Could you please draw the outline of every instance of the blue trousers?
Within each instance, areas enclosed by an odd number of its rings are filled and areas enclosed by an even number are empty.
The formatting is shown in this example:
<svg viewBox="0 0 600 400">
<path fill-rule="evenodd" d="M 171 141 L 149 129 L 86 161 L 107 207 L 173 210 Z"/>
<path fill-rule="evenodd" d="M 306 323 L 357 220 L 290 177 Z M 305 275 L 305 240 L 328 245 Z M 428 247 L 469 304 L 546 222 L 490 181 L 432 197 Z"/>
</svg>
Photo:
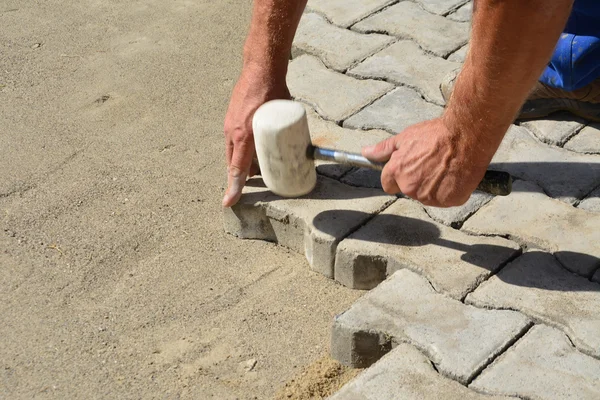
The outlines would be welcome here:
<svg viewBox="0 0 600 400">
<path fill-rule="evenodd" d="M 551 60 L 542 75 L 540 81 L 550 86 L 570 91 L 578 89 L 590 83 L 600 77 L 600 0 L 576 0 L 571 14 L 564 31 L 558 42 Z"/>
</svg>

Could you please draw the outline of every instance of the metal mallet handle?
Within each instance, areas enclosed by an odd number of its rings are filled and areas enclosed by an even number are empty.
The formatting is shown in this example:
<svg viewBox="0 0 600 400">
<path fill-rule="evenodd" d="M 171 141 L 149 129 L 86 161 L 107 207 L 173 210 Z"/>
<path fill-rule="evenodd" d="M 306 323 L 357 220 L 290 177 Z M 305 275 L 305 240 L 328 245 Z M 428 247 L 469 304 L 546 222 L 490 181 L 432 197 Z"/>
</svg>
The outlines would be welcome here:
<svg viewBox="0 0 600 400">
<path fill-rule="evenodd" d="M 375 170 L 382 170 L 386 163 L 374 162 L 369 160 L 359 154 L 352 153 L 331 149 L 322 148 L 315 146 L 309 146 L 307 153 L 308 157 L 315 160 L 330 161 L 345 165 L 367 168 Z M 488 170 L 477 188 L 479 190 L 495 195 L 505 196 L 510 194 L 512 190 L 512 178 L 510 174 L 502 171 L 494 171 Z"/>
</svg>

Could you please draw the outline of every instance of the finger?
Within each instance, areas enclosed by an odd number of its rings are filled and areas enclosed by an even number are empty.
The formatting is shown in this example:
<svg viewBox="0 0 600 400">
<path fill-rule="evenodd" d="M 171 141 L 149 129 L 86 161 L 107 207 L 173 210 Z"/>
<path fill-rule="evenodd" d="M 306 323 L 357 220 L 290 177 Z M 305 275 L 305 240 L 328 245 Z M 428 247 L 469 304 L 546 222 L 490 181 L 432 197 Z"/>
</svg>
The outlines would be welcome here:
<svg viewBox="0 0 600 400">
<path fill-rule="evenodd" d="M 235 143 L 228 174 L 228 187 L 223 200 L 223 207 L 230 207 L 235 204 L 236 204 L 240 197 L 251 167 L 254 150 L 254 145 L 252 137 L 246 137 L 245 140 L 240 140 Z"/>
<path fill-rule="evenodd" d="M 362 149 L 362 155 L 367 158 L 373 161 L 380 162 L 384 162 L 389 160 L 393 152 L 397 149 L 396 144 L 396 137 L 392 137 L 381 142 L 373 146 L 369 146 Z"/>
<path fill-rule="evenodd" d="M 394 195 L 400 193 L 400 189 L 399 184 L 396 180 L 396 172 L 398 167 L 398 163 L 392 160 L 393 161 L 388 162 L 382 171 L 381 178 L 381 182 L 383 190 L 387 193 Z"/>
<path fill-rule="evenodd" d="M 248 171 L 242 171 L 234 167 L 230 167 L 229 171 L 228 180 L 228 188 L 222 202 L 223 207 L 231 207 L 236 204 L 239 200 L 248 175 Z"/>
</svg>

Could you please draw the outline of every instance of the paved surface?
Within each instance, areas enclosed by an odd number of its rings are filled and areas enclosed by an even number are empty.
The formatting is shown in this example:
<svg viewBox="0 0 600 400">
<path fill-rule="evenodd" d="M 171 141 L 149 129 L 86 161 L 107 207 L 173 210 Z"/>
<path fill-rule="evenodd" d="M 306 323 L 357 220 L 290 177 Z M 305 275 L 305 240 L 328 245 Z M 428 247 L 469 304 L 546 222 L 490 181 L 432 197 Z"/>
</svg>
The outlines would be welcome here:
<svg viewBox="0 0 600 400">
<path fill-rule="evenodd" d="M 600 399 L 600 127 L 563 113 L 545 119 L 518 123 L 510 128 L 493 162 L 493 167 L 510 172 L 516 179 L 512 195 L 495 198 L 476 192 L 465 206 L 444 210 L 425 208 L 412 200 L 383 196 L 376 172 L 322 164 L 317 169 L 322 176 L 317 192 L 301 199 L 279 199 L 255 183 L 226 219 L 226 229 L 242 237 L 262 237 L 304 253 L 315 268 L 347 287 L 371 290 L 333 321 L 331 354 L 349 366 L 372 366 L 339 392 L 335 399 L 359 399 L 410 398 L 489 398 L 493 395 L 533 399 Z M 432 1 L 354 0 L 310 0 L 295 42 L 289 83 L 293 96 L 308 105 L 312 140 L 321 145 L 359 151 L 362 145 L 396 133 L 412 123 L 440 115 L 444 104 L 438 88 L 445 74 L 460 67 L 467 50 L 471 4 L 463 0 Z M 317 246 L 326 257 L 317 262 Z"/>
</svg>

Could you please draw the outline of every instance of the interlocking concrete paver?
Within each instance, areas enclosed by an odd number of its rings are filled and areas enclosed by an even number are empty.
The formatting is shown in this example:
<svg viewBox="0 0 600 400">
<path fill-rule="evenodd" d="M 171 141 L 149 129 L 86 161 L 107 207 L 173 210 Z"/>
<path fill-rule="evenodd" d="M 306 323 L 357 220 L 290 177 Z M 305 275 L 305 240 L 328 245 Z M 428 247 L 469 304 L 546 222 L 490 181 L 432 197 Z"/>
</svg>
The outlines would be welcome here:
<svg viewBox="0 0 600 400">
<path fill-rule="evenodd" d="M 570 114 L 557 113 L 559 114 L 542 119 L 527 121 L 522 123 L 521 125 L 528 129 L 540 140 L 545 143 L 558 146 L 564 145 L 567 141 L 584 127 L 585 120 L 573 116 Z"/>
<path fill-rule="evenodd" d="M 458 9 L 461 5 L 465 3 L 465 0 L 417 0 L 417 3 L 419 3 L 423 9 L 431 13 L 441 15 L 445 15 L 449 13 L 454 10 Z"/>
<path fill-rule="evenodd" d="M 347 311 L 335 318 L 332 333 L 331 351 L 334 358 L 347 365 L 362 367 L 370 365 L 390 350 L 392 343 L 408 342 L 421 350 L 437 367 L 439 371 L 448 377 L 466 383 L 492 359 L 509 345 L 528 328 L 530 321 L 520 313 L 502 310 L 485 310 L 466 305 L 436 292 L 426 279 L 408 270 L 400 270 L 376 288 L 363 296 Z"/>
<path fill-rule="evenodd" d="M 505 170 L 513 175 L 536 183 L 540 186 L 552 197 L 571 203 L 583 197 L 600 184 L 600 156 L 580 154 L 574 152 L 540 143 L 528 130 L 522 127 L 512 126 L 507 133 L 492 162 L 492 168 L 497 168 Z"/>
<path fill-rule="evenodd" d="M 551 400 L 556 399 L 591 400 L 600 398 L 600 360 L 584 355 L 573 348 L 566 335 L 556 329 L 542 325 L 536 325 L 524 337 L 486 369 L 469 387 L 492 394 L 520 396 L 524 398 Z"/>
<path fill-rule="evenodd" d="M 224 209 L 224 227 L 227 232 L 242 238 L 274 241 L 306 255 L 308 261 L 312 268 L 328 277 L 333 278 L 334 257 L 337 243 L 395 198 L 376 190 L 351 187 L 325 177 L 319 177 L 314 191 L 308 195 L 300 198 L 285 199 L 275 195 L 263 186 L 262 180 L 256 179 L 249 181 L 239 202 L 232 209 Z"/>
<path fill-rule="evenodd" d="M 487 277 L 520 252 L 520 247 L 515 243 L 502 238 L 472 236 L 432 221 L 418 203 L 407 199 L 400 199 L 338 245 L 335 266 L 335 279 L 346 286 L 361 289 L 370 289 L 374 287 L 398 269 L 407 268 L 425 276 L 437 291 L 444 292 L 455 298 L 460 299 Z"/>
<path fill-rule="evenodd" d="M 483 206 L 493 199 L 493 196 L 485 192 L 475 191 L 464 205 L 455 207 L 444 208 L 432 207 L 425 207 L 428 215 L 436 221 L 455 228 L 459 228 L 466 219 L 473 214 Z"/>
<path fill-rule="evenodd" d="M 570 150 L 582 153 L 600 154 L 600 124 L 592 124 L 585 127 L 575 136 L 568 142 L 566 143 L 564 147 Z"/>
<path fill-rule="evenodd" d="M 473 2 L 471 1 L 461 7 L 456 11 L 446 16 L 450 19 L 461 22 L 466 22 L 470 21 L 472 17 L 473 7 Z"/>
<path fill-rule="evenodd" d="M 510 398 L 484 395 L 468 389 L 459 383 L 444 377 L 435 371 L 430 361 L 414 347 L 403 342 L 370 368 L 358 375 L 355 379 L 343 386 L 341 390 L 329 398 L 329 400 L 412 400 L 433 399 L 456 400 L 497 400 Z"/>
<path fill-rule="evenodd" d="M 397 84 L 409 86 L 423 95 L 425 99 L 440 105 L 444 104 L 440 89 L 440 83 L 443 77 L 452 71 L 460 67 L 460 64 L 427 54 L 415 43 L 409 40 L 402 40 L 390 46 L 370 57 L 348 71 L 348 75 L 364 78 L 373 78 L 382 79 Z"/>
<path fill-rule="evenodd" d="M 578 208 L 594 212 L 600 212 L 600 187 L 595 190 L 583 200 L 579 203 Z"/>
<path fill-rule="evenodd" d="M 590 212 L 575 208 L 565 203 L 549 198 L 533 183 L 522 181 L 516 181 L 513 186 L 513 192 L 508 196 L 495 198 L 464 223 L 462 230 L 469 232 L 479 234 L 510 235 L 511 238 L 529 243 L 531 245 L 554 253 L 563 265 L 568 269 L 581 275 L 589 277 L 600 265 L 600 214 Z"/>
<path fill-rule="evenodd" d="M 416 4 L 410 1 L 402 1 L 354 25 L 351 29 L 366 33 L 375 32 L 384 32 L 402 39 L 411 39 L 415 41 L 424 49 L 431 52 L 440 57 L 444 57 L 467 43 L 469 35 L 469 24 L 467 23 L 453 21 L 443 17 L 429 13 Z"/>
<path fill-rule="evenodd" d="M 453 62 L 464 63 L 468 52 L 469 46 L 468 44 L 451 54 L 448 58 L 448 60 Z"/>
<path fill-rule="evenodd" d="M 308 0 L 307 9 L 323 14 L 334 24 L 344 28 L 348 27 L 366 17 L 390 4 L 398 0 Z"/>
<path fill-rule="evenodd" d="M 311 108 L 306 106 L 309 129 L 312 143 L 316 146 L 328 148 L 334 148 L 340 150 L 359 153 L 364 146 L 375 144 L 390 137 L 390 134 L 382 130 L 372 130 L 368 131 L 348 129 L 341 127 L 333 122 L 324 120 Z M 335 179 L 338 179 L 350 170 L 352 167 L 321 161 L 317 161 L 317 172 Z"/>
<path fill-rule="evenodd" d="M 311 105 L 326 119 L 338 122 L 347 118 L 392 89 L 393 85 L 385 82 L 370 80 L 358 80 L 327 69 L 319 59 L 309 55 L 303 55 L 290 62 L 287 81 L 292 96 Z"/>
<path fill-rule="evenodd" d="M 335 26 L 326 21 L 322 16 L 314 13 L 306 13 L 301 20 L 294 41 L 292 52 L 294 57 L 307 53 L 318 57 L 329 67 L 339 71 L 343 71 L 393 42 L 394 38 L 388 36 L 376 34 L 362 34 Z"/>
<path fill-rule="evenodd" d="M 343 126 L 348 128 L 363 129 L 383 129 L 394 134 L 398 133 L 413 124 L 440 116 L 443 110 L 443 108 L 423 100 L 414 90 L 404 87 L 400 87 L 387 94 L 348 119 L 344 121 Z"/>
<path fill-rule="evenodd" d="M 560 264 L 551 254 L 539 251 L 533 251 L 525 254 L 501 270 L 498 274 L 482 284 L 472 293 L 468 295 L 466 301 L 470 304 L 480 307 L 518 310 L 533 318 L 557 327 L 566 332 L 578 349 L 586 353 L 600 358 L 600 285 L 566 270 Z"/>
</svg>

